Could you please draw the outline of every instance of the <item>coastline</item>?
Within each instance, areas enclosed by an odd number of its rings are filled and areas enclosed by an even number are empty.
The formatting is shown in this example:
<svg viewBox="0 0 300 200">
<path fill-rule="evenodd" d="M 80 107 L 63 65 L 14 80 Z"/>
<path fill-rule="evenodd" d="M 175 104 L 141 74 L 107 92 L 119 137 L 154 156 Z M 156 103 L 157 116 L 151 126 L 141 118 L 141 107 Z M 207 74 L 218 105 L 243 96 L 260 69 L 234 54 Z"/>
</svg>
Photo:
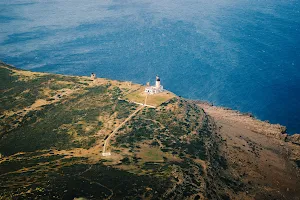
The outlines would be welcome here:
<svg viewBox="0 0 300 200">
<path fill-rule="evenodd" d="M 266 120 L 265 121 L 258 119 L 250 113 L 244 113 L 238 110 L 235 110 L 228 107 L 218 106 L 206 101 L 201 100 L 185 99 L 203 108 L 214 110 L 214 112 L 218 112 L 222 115 L 219 116 L 230 116 L 235 118 L 240 121 L 244 121 L 246 127 L 251 130 L 258 133 L 284 141 L 291 142 L 295 144 L 300 145 L 300 133 L 296 133 L 288 134 L 287 129 L 284 125 L 278 124 L 273 124 Z M 80 76 L 60 74 L 43 72 L 36 72 L 15 67 L 14 65 L 8 64 L 0 60 L 0 65 L 6 66 L 15 70 L 33 73 L 34 74 L 50 74 L 62 76 L 67 77 L 75 77 L 90 78 L 84 75 Z M 103 77 L 100 78 L 106 80 L 122 82 L 126 82 L 127 81 L 113 80 L 107 79 Z M 136 83 L 131 83 L 135 85 L 141 85 Z M 172 93 L 176 96 L 177 95 L 170 91 Z"/>
<path fill-rule="evenodd" d="M 217 106 L 214 105 L 209 102 L 198 100 L 189 100 L 192 102 L 198 105 L 204 109 L 204 110 L 208 110 L 216 114 L 216 118 L 219 119 L 231 120 L 232 121 L 244 123 L 245 127 L 250 130 L 257 133 L 261 134 L 284 141 L 289 142 L 291 142 L 295 144 L 300 145 L 300 134 L 296 133 L 292 134 L 288 134 L 286 131 L 286 127 L 280 124 L 273 124 L 267 121 L 263 121 L 259 119 L 258 119 L 250 113 L 243 113 L 237 110 L 233 110 L 233 109 L 227 107 Z"/>
<path fill-rule="evenodd" d="M 167 177 L 174 177 L 175 187 L 170 186 L 170 192 L 174 187 L 182 194 L 180 187 L 191 183 L 194 179 L 203 183 L 193 187 L 197 190 L 193 195 L 199 194 L 204 195 L 214 191 L 217 195 L 225 194 L 236 199 L 263 199 L 267 196 L 276 199 L 292 199 L 299 195 L 300 155 L 299 134 L 291 136 L 287 135 L 285 127 L 278 124 L 272 124 L 256 119 L 252 115 L 227 108 L 216 106 L 203 101 L 186 99 L 166 91 L 153 95 L 145 96 L 145 86 L 139 84 L 96 77 L 59 75 L 21 70 L 4 64 L 0 66 L 4 83 L 1 88 L 4 95 L 0 118 L 3 118 L 0 159 L 1 164 L 11 163 L 12 166 L 20 154 L 25 159 L 37 153 L 44 158 L 53 159 L 52 154 L 58 158 L 55 165 L 63 169 L 65 164 L 60 163 L 61 157 L 65 159 L 71 159 L 71 166 L 76 168 L 76 164 L 85 163 L 83 171 L 88 171 L 100 163 L 102 167 L 110 167 L 118 170 L 122 173 L 136 173 L 140 175 L 152 173 L 155 168 L 147 166 L 149 162 L 158 165 L 179 166 Z M 17 172 L 15 178 L 19 177 L 18 173 L 26 173 L 29 169 L 34 171 L 41 168 L 35 162 L 32 168 L 24 168 Z M 182 166 L 200 170 L 199 173 L 190 175 L 190 170 L 185 171 Z M 151 103 L 156 104 L 155 108 L 151 107 L 145 108 Z M 102 168 L 94 173 L 98 174 L 103 172 Z M 219 185 L 211 188 L 212 183 Z M 196 165 L 185 165 L 192 162 Z M 111 174 L 112 178 L 116 178 L 115 174 Z M 98 180 L 102 184 L 106 181 Z M 170 95 L 161 96 L 165 93 Z"/>
</svg>

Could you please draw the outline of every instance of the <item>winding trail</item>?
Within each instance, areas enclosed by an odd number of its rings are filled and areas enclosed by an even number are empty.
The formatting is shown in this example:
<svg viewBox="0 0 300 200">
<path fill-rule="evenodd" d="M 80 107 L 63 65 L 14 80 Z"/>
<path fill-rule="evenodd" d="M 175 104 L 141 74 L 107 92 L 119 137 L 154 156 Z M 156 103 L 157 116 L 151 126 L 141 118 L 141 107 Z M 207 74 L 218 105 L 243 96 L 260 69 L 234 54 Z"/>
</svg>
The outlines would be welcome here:
<svg viewBox="0 0 300 200">
<path fill-rule="evenodd" d="M 107 148 L 108 148 L 111 137 L 114 136 L 114 135 L 121 127 L 125 125 L 126 121 L 127 122 L 141 110 L 145 107 L 153 107 L 148 105 L 147 106 L 147 101 L 148 95 L 146 95 L 145 99 L 144 104 L 137 104 L 141 106 L 137 108 L 134 113 L 133 113 L 129 116 L 117 127 L 116 127 L 106 139 L 104 143 L 102 154 L 102 156 L 110 156 L 111 154 L 111 153 L 109 150 L 107 153 Z"/>
<path fill-rule="evenodd" d="M 111 154 L 111 152 L 107 152 L 107 148 L 108 148 L 111 137 L 127 122 L 141 110 L 146 106 L 144 105 L 141 106 L 137 108 L 139 109 L 136 109 L 134 113 L 133 113 L 122 122 L 119 126 L 115 128 L 113 132 L 109 135 L 105 141 L 104 145 L 103 147 L 102 156 L 110 156 Z"/>
</svg>

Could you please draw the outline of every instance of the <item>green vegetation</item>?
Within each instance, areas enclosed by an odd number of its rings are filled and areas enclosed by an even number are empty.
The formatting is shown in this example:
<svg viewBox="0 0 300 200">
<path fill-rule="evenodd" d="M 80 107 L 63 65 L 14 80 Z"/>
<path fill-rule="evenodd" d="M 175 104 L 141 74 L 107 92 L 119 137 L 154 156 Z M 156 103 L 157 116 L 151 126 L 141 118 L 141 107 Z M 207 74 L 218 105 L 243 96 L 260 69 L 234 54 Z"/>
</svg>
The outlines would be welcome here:
<svg viewBox="0 0 300 200">
<path fill-rule="evenodd" d="M 89 148 L 95 144 L 96 140 L 94 136 L 103 126 L 103 122 L 98 120 L 98 116 L 103 115 L 112 116 L 115 112 L 117 115 L 117 119 L 121 120 L 129 116 L 130 110 L 136 106 L 124 101 L 120 101 L 115 98 L 112 99 L 111 96 L 120 95 L 121 90 L 116 87 L 112 89 L 108 89 L 107 85 L 101 86 L 91 87 L 83 87 L 78 94 L 69 96 L 62 101 L 44 105 L 43 109 L 29 111 L 23 118 L 17 113 L 7 117 L 1 123 L 2 130 L 0 133 L 1 140 L 0 149 L 1 154 L 6 155 L 10 155 L 21 151 L 29 152 L 46 149 L 53 147 L 57 149 Z M 73 85 L 80 84 L 80 80 L 74 77 L 64 77 L 57 75 L 46 75 L 33 77 L 25 82 L 17 79 L 9 69 L 5 68 L 0 68 L 3 73 L 3 80 L 9 89 L 5 88 L 1 106 L 1 110 L 16 110 L 24 108 L 29 105 L 34 103 L 38 99 L 48 98 L 42 95 L 42 91 L 47 88 L 56 93 L 55 89 L 66 89 Z M 28 95 L 23 96 L 19 99 L 15 100 L 19 93 L 29 90 Z"/>
<path fill-rule="evenodd" d="M 60 167 L 55 170 L 44 171 L 43 174 L 38 170 L 31 170 L 31 172 L 8 175 L 7 177 L 13 178 L 18 175 L 18 182 L 13 183 L 10 179 L 6 185 L 10 184 L 10 188 L 2 188 L 1 191 L 2 197 L 22 199 L 47 199 L 50 197 L 56 199 L 72 199 L 80 197 L 84 197 L 88 199 L 103 199 L 112 196 L 116 199 L 125 198 L 130 199 L 131 197 L 140 198 L 146 195 L 153 198 L 157 198 L 169 185 L 169 181 L 148 176 L 139 176 L 123 171 L 107 167 L 102 164 L 97 164 L 92 166 L 78 163 L 79 160 L 69 159 L 60 163 Z M 4 181 L 3 177 L 0 177 L 0 182 Z M 152 188 L 150 190 L 146 188 Z"/>
<path fill-rule="evenodd" d="M 121 82 L 102 79 L 99 83 L 90 81 L 87 77 L 75 77 L 28 72 L 15 69 L 4 64 L 0 68 L 1 85 L 0 128 L 0 199 L 72 199 L 81 197 L 87 199 L 178 199 L 198 197 L 200 193 L 207 197 L 216 197 L 208 173 L 212 174 L 217 171 L 214 167 L 226 168 L 226 160 L 218 154 L 218 148 L 216 143 L 211 143 L 213 150 L 208 151 L 208 145 L 214 136 L 211 121 L 201 109 L 195 105 L 170 93 L 165 93 L 160 96 L 152 96 L 147 100 L 148 104 L 159 106 L 155 109 L 146 107 L 141 110 L 122 127 L 118 131 L 110 142 L 112 157 L 102 157 L 101 153 L 104 141 L 112 131 L 137 109 L 138 105 L 124 100 L 128 98 L 132 98 L 143 103 L 146 97 L 138 93 L 140 86 L 133 86 L 135 92 L 130 93 L 133 89 Z M 239 187 L 238 182 L 222 175 L 223 180 L 235 188 Z M 213 164 L 212 171 L 207 171 L 205 166 L 208 162 Z M 212 161 L 212 157 L 219 158 Z M 207 194 L 202 192 L 208 190 Z"/>
<path fill-rule="evenodd" d="M 151 108 L 144 111 L 131 120 L 127 125 L 127 130 L 123 129 L 124 133 L 117 136 L 115 145 L 119 146 L 123 144 L 128 144 L 132 149 L 137 144 L 146 140 L 150 140 L 149 144 L 158 144 L 162 151 L 178 155 L 183 158 L 186 153 L 196 158 L 205 159 L 205 146 L 204 142 L 206 135 L 204 124 L 201 124 L 200 117 L 203 112 L 198 107 L 191 105 L 184 100 L 174 98 L 164 104 L 160 110 L 156 110 Z M 168 105 L 168 109 L 165 109 L 164 105 Z M 164 112 L 160 111 L 164 109 Z M 189 140 L 189 143 L 185 142 Z"/>
</svg>

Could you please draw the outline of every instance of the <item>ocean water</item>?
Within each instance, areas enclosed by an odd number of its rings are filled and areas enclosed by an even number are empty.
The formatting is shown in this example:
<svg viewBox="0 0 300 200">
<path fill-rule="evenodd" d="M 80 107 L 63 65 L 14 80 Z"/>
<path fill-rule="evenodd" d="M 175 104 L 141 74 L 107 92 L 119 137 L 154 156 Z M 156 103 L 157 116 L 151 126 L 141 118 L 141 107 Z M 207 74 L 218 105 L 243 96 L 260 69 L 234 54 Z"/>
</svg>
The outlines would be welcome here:
<svg viewBox="0 0 300 200">
<path fill-rule="evenodd" d="M 183 97 L 209 101 L 217 105 L 229 107 L 245 112 L 251 112 L 258 118 L 287 126 L 290 134 L 300 131 L 300 0 L 208 0 L 92 0 L 88 1 L 70 0 L 41 1 L 37 0 L 0 0 L 0 60 L 14 65 L 20 68 L 38 71 L 77 75 L 89 75 L 92 71 L 101 77 L 123 80 L 130 80 L 140 83 L 153 82 L 156 74 L 160 75 L 164 87 Z"/>
</svg>

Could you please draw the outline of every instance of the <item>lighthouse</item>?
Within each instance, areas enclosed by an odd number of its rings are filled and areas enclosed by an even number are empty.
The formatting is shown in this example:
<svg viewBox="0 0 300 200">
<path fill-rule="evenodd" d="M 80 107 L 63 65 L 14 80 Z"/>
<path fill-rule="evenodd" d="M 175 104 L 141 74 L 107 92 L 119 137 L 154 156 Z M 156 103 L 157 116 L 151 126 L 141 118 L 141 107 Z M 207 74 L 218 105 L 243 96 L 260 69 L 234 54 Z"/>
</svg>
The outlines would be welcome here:
<svg viewBox="0 0 300 200">
<path fill-rule="evenodd" d="M 147 82 L 147 87 L 145 89 L 145 93 L 152 95 L 155 94 L 163 92 L 163 86 L 161 85 L 160 78 L 161 77 L 157 76 L 156 77 L 155 85 L 154 86 L 150 86 L 149 82 L 148 84 Z"/>
<path fill-rule="evenodd" d="M 156 77 L 156 85 L 155 83 L 156 89 L 160 89 L 161 88 L 160 79 L 158 75 Z"/>
</svg>

